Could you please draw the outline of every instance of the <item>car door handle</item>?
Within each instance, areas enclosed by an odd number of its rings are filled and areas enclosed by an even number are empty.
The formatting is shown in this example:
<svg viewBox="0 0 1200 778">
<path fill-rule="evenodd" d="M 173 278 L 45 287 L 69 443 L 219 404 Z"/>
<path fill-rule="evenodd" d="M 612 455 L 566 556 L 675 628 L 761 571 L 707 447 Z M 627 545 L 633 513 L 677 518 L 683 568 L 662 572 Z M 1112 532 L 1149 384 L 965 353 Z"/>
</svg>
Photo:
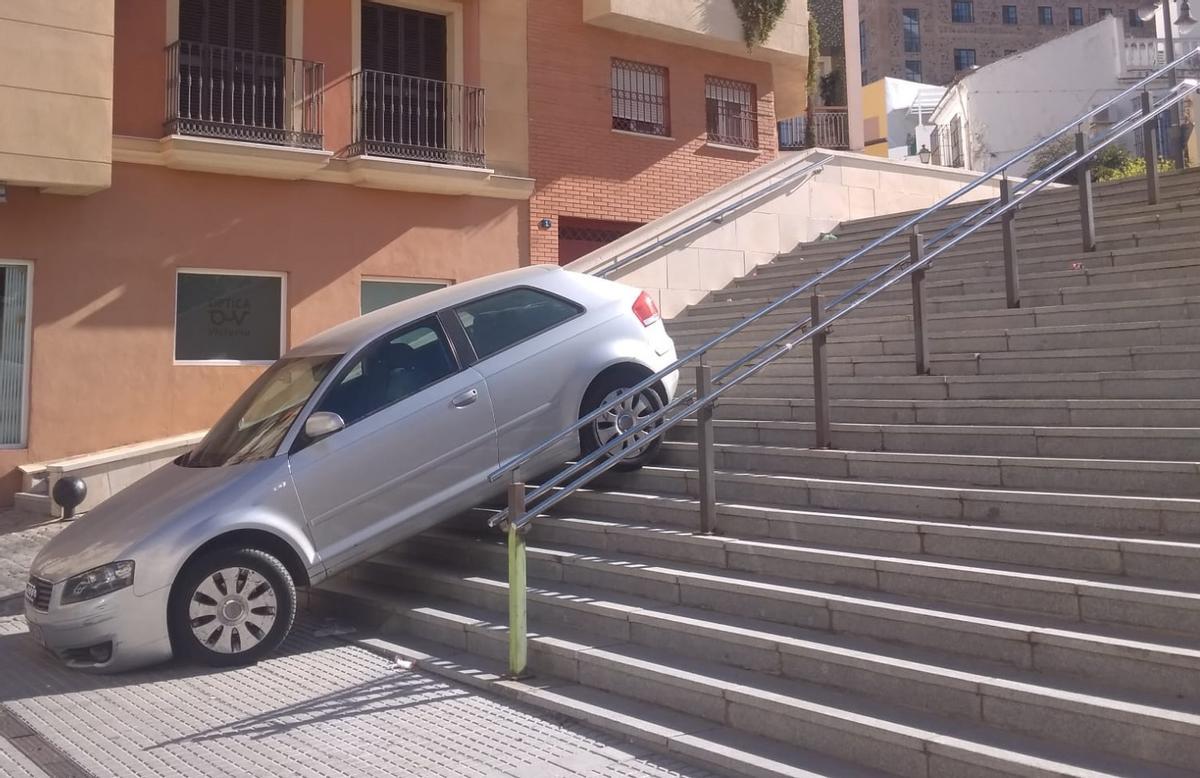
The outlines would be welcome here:
<svg viewBox="0 0 1200 778">
<path fill-rule="evenodd" d="M 452 405 L 457 408 L 461 408 L 466 407 L 476 402 L 479 397 L 479 393 L 477 389 L 472 389 L 458 395 L 452 399 Z"/>
</svg>

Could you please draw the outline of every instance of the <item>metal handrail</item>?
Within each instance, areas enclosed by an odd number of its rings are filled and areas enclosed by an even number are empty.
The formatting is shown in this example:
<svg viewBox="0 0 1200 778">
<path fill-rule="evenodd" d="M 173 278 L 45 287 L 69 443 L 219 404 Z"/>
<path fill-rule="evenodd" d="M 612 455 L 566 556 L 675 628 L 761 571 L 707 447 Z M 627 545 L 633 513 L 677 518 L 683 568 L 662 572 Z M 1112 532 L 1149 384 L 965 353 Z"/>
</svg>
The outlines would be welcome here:
<svg viewBox="0 0 1200 778">
<path fill-rule="evenodd" d="M 650 427 L 654 427 L 652 436 L 659 436 L 714 402 L 727 391 L 755 375 L 799 345 L 828 330 L 837 321 L 902 280 L 928 267 L 934 259 L 995 219 L 1020 207 L 1021 203 L 1054 182 L 1052 177 L 1041 181 L 1003 205 L 995 212 L 906 267 L 900 273 L 865 294 L 852 304 L 835 312 L 809 328 L 796 340 L 782 345 L 773 355 L 750 364 L 757 356 L 746 355 L 712 378 L 714 383 L 743 367 L 747 368 L 733 378 L 714 388 L 709 394 L 696 399 L 674 415 L 667 414 L 697 396 L 694 389 L 682 394 L 659 411 L 590 453 L 528 493 L 525 499 L 531 502 L 555 489 L 555 494 L 545 497 L 523 515 L 511 519 L 513 526 L 521 529 L 538 514 L 552 507 L 598 476 L 620 463 L 620 457 L 606 458 L 608 454 Z M 1115 125 L 1081 156 L 1076 154 L 1066 156 L 1052 165 L 1057 175 L 1075 170 L 1127 132 L 1143 126 L 1187 98 L 1197 87 L 1197 82 L 1189 80 L 1181 83 L 1169 98 L 1164 99 L 1150 113 L 1131 116 Z M 811 324 L 810 316 L 771 340 L 776 346 L 788 336 Z M 509 518 L 507 507 L 493 516 L 489 522 L 492 527 Z M 761 356 L 770 346 L 762 346 L 751 353 Z M 578 474 L 577 478 L 563 485 L 563 479 Z"/>
<path fill-rule="evenodd" d="M 970 192 L 1057 139 L 1197 53 L 1192 51 L 1028 148 L 869 243 L 679 359 L 629 390 L 633 394 L 650 388 L 670 374 L 806 292 L 825 279 Z M 1071 153 L 1047 166 L 1022 184 L 1022 190 L 991 213 L 997 201 L 986 204 L 936 235 L 939 241 L 977 215 L 987 216 L 928 255 L 918 264 L 925 268 L 929 261 L 1042 189 L 1060 175 L 1078 167 L 1125 132 L 1143 124 L 1184 99 L 1196 86 L 1190 82 L 1185 89 L 1175 90 L 1155 111 L 1120 122 L 1083 154 Z M 652 437 L 660 436 L 683 417 L 666 418 L 670 411 L 696 396 L 695 388 L 681 394 L 646 419 L 545 481 L 526 497 L 531 503 L 583 469 L 596 465 L 562 489 L 567 495 L 620 461 L 617 457 L 597 465 L 598 460 L 653 425 Z M 575 433 L 621 401 L 616 397 L 549 439 L 506 461 L 488 476 L 491 481 L 498 480 Z M 713 382 L 720 382 L 810 323 L 811 316 L 740 358 L 713 377 Z M 796 345 L 788 342 L 777 354 L 748 368 L 732 382 L 687 407 L 685 416 L 710 404 L 722 391 L 754 374 Z M 826 330 L 829 322 L 853 310 L 913 271 L 911 265 L 905 272 L 869 292 L 816 327 L 810 327 L 798 343 Z M 882 276 L 879 272 L 828 307 L 834 307 Z M 534 509 L 540 511 L 564 498 L 558 495 L 542 500 Z M 529 522 L 533 513 L 528 511 L 510 521 L 518 528 Z M 491 519 L 492 526 L 508 518 L 506 509 Z M 907 261 L 907 256 L 891 264 L 885 272 L 890 272 Z M 1028 183 L 1039 176 L 1046 177 L 1030 187 Z"/>
<path fill-rule="evenodd" d="M 606 264 L 588 271 L 592 276 L 607 277 L 612 273 L 683 239 L 715 222 L 720 223 L 728 216 L 763 198 L 790 187 L 800 185 L 804 179 L 822 170 L 827 163 L 833 159 L 833 155 L 825 154 L 808 158 L 796 169 L 787 171 L 777 180 L 763 188 L 737 198 L 733 203 L 723 205 L 714 212 L 709 211 L 690 218 L 682 226 L 662 237 L 655 239 L 648 245 L 644 245 L 629 254 L 606 260 Z"/>
</svg>

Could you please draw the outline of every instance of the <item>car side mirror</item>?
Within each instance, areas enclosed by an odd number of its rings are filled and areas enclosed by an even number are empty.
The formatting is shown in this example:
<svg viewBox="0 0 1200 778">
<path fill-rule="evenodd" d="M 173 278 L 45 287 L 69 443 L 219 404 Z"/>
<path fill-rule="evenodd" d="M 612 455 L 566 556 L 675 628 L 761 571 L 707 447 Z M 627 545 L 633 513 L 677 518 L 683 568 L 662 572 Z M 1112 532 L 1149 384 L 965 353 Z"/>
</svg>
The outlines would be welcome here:
<svg viewBox="0 0 1200 778">
<path fill-rule="evenodd" d="M 342 417 L 338 414 L 330 412 L 315 412 L 308 417 L 304 426 L 305 435 L 312 441 L 319 440 L 345 428 L 345 423 Z"/>
</svg>

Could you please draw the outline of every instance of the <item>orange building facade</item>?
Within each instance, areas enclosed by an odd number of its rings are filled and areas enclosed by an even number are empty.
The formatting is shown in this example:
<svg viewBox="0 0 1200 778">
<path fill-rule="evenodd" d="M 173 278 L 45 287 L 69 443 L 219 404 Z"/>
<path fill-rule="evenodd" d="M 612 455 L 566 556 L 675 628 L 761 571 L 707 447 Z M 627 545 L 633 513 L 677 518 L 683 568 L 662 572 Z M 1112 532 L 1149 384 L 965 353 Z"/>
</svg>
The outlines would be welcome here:
<svg viewBox="0 0 1200 778">
<path fill-rule="evenodd" d="M 204 429 L 272 359 L 319 331 L 362 312 L 425 290 L 533 262 L 566 262 L 776 157 L 776 115 L 797 112 L 807 45 L 803 4 L 788 13 L 767 45 L 747 52 L 729 0 L 386 0 L 92 0 L 52 14 L 40 0 L 10 0 L 0 12 L 0 67 L 15 85 L 0 87 L 0 110 L 18 121 L 0 123 L 0 300 L 0 502 L 19 489 L 19 466 Z"/>
</svg>

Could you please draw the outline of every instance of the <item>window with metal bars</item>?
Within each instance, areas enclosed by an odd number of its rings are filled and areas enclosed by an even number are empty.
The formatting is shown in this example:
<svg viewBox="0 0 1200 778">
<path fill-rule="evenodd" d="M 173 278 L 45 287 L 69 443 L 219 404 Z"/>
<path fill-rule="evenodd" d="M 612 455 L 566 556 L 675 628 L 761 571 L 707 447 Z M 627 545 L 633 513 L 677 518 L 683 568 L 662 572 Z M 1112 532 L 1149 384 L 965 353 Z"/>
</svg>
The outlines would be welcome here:
<svg viewBox="0 0 1200 778">
<path fill-rule="evenodd" d="M 974 23 L 974 7 L 973 0 L 952 0 L 951 5 L 951 18 L 953 23 Z"/>
<path fill-rule="evenodd" d="M 1082 7 L 1068 7 L 1068 20 L 1070 26 L 1084 26 L 1085 20 L 1084 11 Z"/>
<path fill-rule="evenodd" d="M 559 263 L 565 265 L 628 234 L 643 225 L 638 223 L 569 217 L 559 217 L 558 235 L 559 245 Z"/>
<path fill-rule="evenodd" d="M 1038 6 L 1038 12 L 1039 24 L 1043 26 L 1049 26 L 1054 24 L 1053 13 L 1053 8 L 1050 6 Z"/>
<path fill-rule="evenodd" d="M 670 132 L 669 115 L 668 70 L 664 67 L 613 58 L 611 68 L 612 110 L 612 129 L 667 137 Z"/>
<path fill-rule="evenodd" d="M 976 50 L 972 49 L 961 49 L 955 48 L 953 54 L 955 71 L 961 71 L 973 68 L 976 64 Z"/>
<path fill-rule="evenodd" d="M 758 122 L 754 84 L 706 75 L 706 94 L 707 138 L 712 142 L 751 148 L 758 148 Z"/>
<path fill-rule="evenodd" d="M 919 82 L 923 82 L 922 67 L 922 63 L 918 60 L 906 60 L 904 64 L 905 80 Z"/>
<path fill-rule="evenodd" d="M 919 9 L 906 8 L 902 10 L 903 24 L 903 33 L 904 51 L 908 53 L 917 53 L 921 51 L 921 43 Z"/>
</svg>

